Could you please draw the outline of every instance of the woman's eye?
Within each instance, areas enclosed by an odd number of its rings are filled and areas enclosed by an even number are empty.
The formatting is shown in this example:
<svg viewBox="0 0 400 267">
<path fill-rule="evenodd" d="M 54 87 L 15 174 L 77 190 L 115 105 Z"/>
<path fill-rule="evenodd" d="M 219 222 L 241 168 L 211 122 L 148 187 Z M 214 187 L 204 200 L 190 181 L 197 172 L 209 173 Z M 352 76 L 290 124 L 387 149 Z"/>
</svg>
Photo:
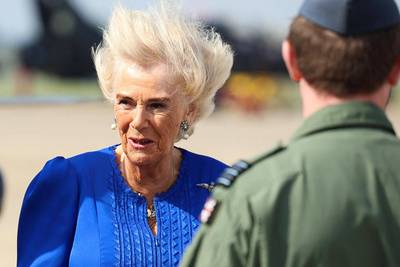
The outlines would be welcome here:
<svg viewBox="0 0 400 267">
<path fill-rule="evenodd" d="M 166 108 L 166 104 L 157 102 L 153 102 L 155 103 L 151 103 L 150 106 L 152 109 L 162 109 Z"/>
<path fill-rule="evenodd" d="M 125 108 L 131 106 L 131 102 L 125 99 L 121 99 L 118 101 L 118 105 L 119 105 Z"/>
<path fill-rule="evenodd" d="M 128 104 L 128 100 L 124 99 L 120 99 L 118 102 L 118 104 L 123 105 L 127 105 Z"/>
</svg>

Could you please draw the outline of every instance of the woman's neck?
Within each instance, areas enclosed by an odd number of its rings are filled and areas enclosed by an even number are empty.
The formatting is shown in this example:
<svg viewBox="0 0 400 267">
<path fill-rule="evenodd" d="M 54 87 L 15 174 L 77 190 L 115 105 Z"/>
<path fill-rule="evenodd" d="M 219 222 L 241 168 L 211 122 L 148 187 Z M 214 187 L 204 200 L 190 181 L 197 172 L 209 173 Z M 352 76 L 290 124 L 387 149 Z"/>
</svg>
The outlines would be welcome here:
<svg viewBox="0 0 400 267">
<path fill-rule="evenodd" d="M 171 151 L 171 155 L 163 160 L 154 164 L 150 165 L 138 166 L 131 162 L 121 148 L 117 148 L 117 158 L 121 172 L 129 186 L 136 192 L 144 196 L 149 203 L 151 203 L 154 196 L 159 193 L 167 191 L 174 183 L 178 175 L 181 158 L 181 153 L 178 149 L 174 148 Z"/>
</svg>

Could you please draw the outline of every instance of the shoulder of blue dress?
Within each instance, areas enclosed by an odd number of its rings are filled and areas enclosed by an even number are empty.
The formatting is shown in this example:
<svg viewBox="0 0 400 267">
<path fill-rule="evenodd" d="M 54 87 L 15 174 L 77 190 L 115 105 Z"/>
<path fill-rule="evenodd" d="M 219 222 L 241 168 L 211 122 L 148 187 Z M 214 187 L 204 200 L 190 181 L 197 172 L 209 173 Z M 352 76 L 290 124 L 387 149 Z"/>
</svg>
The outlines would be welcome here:
<svg viewBox="0 0 400 267">
<path fill-rule="evenodd" d="M 62 161 L 70 170 L 68 177 L 69 179 L 73 171 L 75 178 L 79 184 L 85 183 L 100 176 L 111 176 L 114 172 L 114 168 L 112 164 L 113 160 L 113 147 L 108 147 L 99 150 L 86 152 L 72 156 L 67 158 L 61 157 L 57 157 L 50 161 L 46 164 L 54 164 L 53 161 L 57 163 L 62 165 Z M 67 172 L 60 172 L 60 177 L 67 178 Z"/>
<path fill-rule="evenodd" d="M 199 167 L 203 167 L 205 166 L 208 168 L 213 167 L 218 168 L 222 168 L 222 170 L 227 167 L 228 167 L 228 165 L 219 160 L 207 155 L 200 154 L 181 148 L 177 148 L 182 151 L 183 157 L 185 157 L 188 164 L 191 164 Z"/>
<path fill-rule="evenodd" d="M 186 175 L 190 176 L 191 181 L 195 183 L 206 183 L 206 184 L 214 182 L 223 171 L 228 165 L 214 158 L 205 155 L 199 154 L 186 150 L 180 148 L 183 154 L 184 159 L 182 164 L 183 164 L 182 168 L 183 172 L 187 171 Z"/>
<path fill-rule="evenodd" d="M 68 159 L 63 158 L 65 157 L 58 156 L 46 162 L 44 166 L 40 171 L 33 179 L 29 185 L 26 194 L 25 198 L 29 196 L 32 192 L 45 188 L 49 190 L 61 190 L 70 192 L 71 190 L 76 192 L 78 182 L 76 172 L 74 168 L 71 165 Z M 65 179 L 66 176 L 70 179 Z"/>
<path fill-rule="evenodd" d="M 115 151 L 115 147 L 117 146 L 113 145 L 115 146 L 111 146 L 100 149 L 97 150 L 84 152 L 70 157 L 67 159 L 70 159 L 72 161 L 83 161 L 98 160 L 103 158 L 109 160 L 113 155 Z"/>
<path fill-rule="evenodd" d="M 114 159 L 114 151 L 115 147 L 114 146 L 110 146 L 105 148 L 93 151 L 90 151 L 75 155 L 68 158 L 68 159 L 74 166 L 77 170 L 86 169 L 90 169 L 91 167 L 95 167 L 96 169 L 100 168 L 110 168 Z"/>
</svg>

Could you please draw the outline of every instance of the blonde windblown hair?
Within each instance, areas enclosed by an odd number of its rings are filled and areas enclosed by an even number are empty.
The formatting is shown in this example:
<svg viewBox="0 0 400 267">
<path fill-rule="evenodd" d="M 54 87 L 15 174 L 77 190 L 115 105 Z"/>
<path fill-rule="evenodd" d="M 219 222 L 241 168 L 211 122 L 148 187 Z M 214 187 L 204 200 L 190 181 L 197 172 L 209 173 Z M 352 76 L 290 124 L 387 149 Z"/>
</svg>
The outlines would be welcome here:
<svg viewBox="0 0 400 267">
<path fill-rule="evenodd" d="M 121 6 L 116 7 L 113 11 L 108 27 L 104 30 L 103 43 L 93 51 L 93 55 L 100 86 L 105 97 L 113 102 L 114 98 L 112 84 L 116 69 L 116 62 L 121 59 L 145 67 L 161 63 L 166 64 L 171 75 L 175 81 L 179 81 L 180 88 L 187 97 L 189 102 L 195 107 L 195 122 L 211 113 L 214 108 L 214 97 L 218 89 L 222 87 L 229 76 L 233 62 L 233 53 L 230 46 L 222 41 L 220 35 L 212 29 L 206 29 L 200 22 L 184 17 L 180 8 L 172 1 L 161 0 L 155 8 L 150 8 L 144 11 L 138 11 L 128 10 Z"/>
</svg>

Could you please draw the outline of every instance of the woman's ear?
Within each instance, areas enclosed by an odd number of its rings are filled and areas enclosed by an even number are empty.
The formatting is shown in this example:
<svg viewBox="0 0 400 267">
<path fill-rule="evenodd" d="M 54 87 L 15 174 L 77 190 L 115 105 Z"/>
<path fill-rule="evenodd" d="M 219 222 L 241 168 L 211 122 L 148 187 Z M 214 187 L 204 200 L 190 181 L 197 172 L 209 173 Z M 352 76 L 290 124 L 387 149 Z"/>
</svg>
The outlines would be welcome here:
<svg viewBox="0 0 400 267">
<path fill-rule="evenodd" d="M 196 117 L 197 112 L 196 105 L 195 107 L 194 103 L 192 103 L 188 105 L 186 115 L 185 117 L 187 121 L 188 121 L 190 125 L 192 125 Z"/>
<path fill-rule="evenodd" d="M 294 51 L 292 46 L 288 40 L 285 40 L 282 44 L 282 56 L 291 79 L 297 82 L 302 78 L 302 75 L 298 67 L 297 60 L 297 58 Z"/>
<path fill-rule="evenodd" d="M 398 57 L 395 62 L 395 63 L 392 68 L 390 72 L 387 80 L 390 85 L 393 86 L 397 85 L 398 81 L 399 83 L 400 75 L 400 57 Z"/>
</svg>

